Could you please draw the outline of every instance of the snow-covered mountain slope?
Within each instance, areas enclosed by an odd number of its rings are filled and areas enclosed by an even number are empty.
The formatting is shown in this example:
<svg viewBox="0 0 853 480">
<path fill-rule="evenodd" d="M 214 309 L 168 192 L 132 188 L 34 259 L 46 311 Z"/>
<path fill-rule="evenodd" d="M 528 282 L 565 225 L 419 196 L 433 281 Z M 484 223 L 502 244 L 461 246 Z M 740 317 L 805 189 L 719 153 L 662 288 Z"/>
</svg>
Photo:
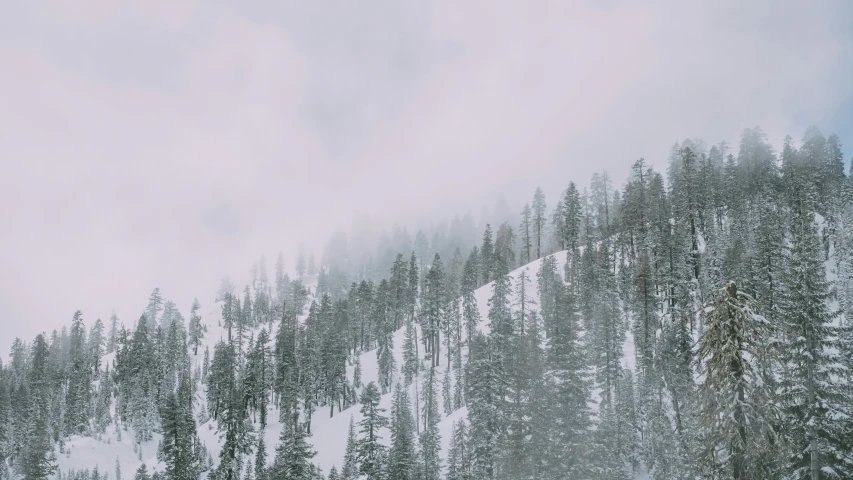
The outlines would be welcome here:
<svg viewBox="0 0 853 480">
<path fill-rule="evenodd" d="M 107 470 L 114 479 L 116 458 L 120 461 L 122 478 L 131 478 L 136 469 L 144 462 L 150 470 L 163 471 L 164 465 L 157 460 L 157 446 L 161 437 L 155 433 L 153 440 L 141 444 L 141 455 L 134 451 L 131 431 L 121 432 L 121 440 L 113 423 L 100 439 L 76 436 L 67 441 L 62 452 L 57 451 L 57 462 L 60 470 L 91 468 L 97 465 L 102 472 Z M 350 417 L 357 423 L 361 418 L 359 403 L 341 412 L 336 412 L 330 418 L 328 408 L 320 408 L 314 413 L 311 423 L 312 435 L 309 439 L 317 453 L 314 461 L 326 474 L 333 465 L 340 470 L 345 451 Z M 209 327 L 203 343 L 193 360 L 197 366 L 201 366 L 205 345 L 212 351 L 215 344 L 226 336 L 221 324 L 221 304 L 215 303 L 201 309 L 202 321 Z M 538 296 L 536 286 L 536 275 L 541 265 L 541 258 L 511 272 L 512 285 L 523 270 L 531 280 L 528 292 L 532 310 L 538 310 Z M 220 440 L 213 419 L 198 425 L 198 433 L 216 463 L 220 449 Z M 277 409 L 270 406 L 269 423 L 265 430 L 265 441 L 269 462 L 273 458 L 281 430 Z M 447 456 L 453 423 L 467 416 L 467 409 L 464 407 L 442 418 L 439 424 L 442 446 L 442 457 Z M 378 366 L 376 349 L 361 353 L 362 384 L 378 380 Z M 481 318 L 479 329 L 488 331 L 487 313 L 493 285 L 489 283 L 474 291 Z M 402 347 L 406 328 L 401 328 L 393 334 L 393 351 L 398 370 L 393 382 L 403 381 L 398 369 L 403 365 Z M 629 369 L 634 367 L 633 341 L 629 331 L 625 343 L 623 362 Z M 204 385 L 200 385 L 197 395 L 196 415 L 206 407 Z M 392 393 L 382 395 L 380 406 L 390 415 Z M 554 254 L 560 272 L 566 260 L 566 251 Z M 445 357 L 436 371 L 439 379 L 443 378 L 447 364 Z M 381 433 L 383 443 L 390 443 L 390 433 L 386 430 Z M 114 353 L 105 357 L 102 365 L 112 365 Z M 412 385 L 409 395 L 414 407 L 416 385 Z M 352 379 L 354 366 L 349 365 L 347 375 Z M 307 285 L 313 292 L 316 286 L 310 278 Z M 468 353 L 463 352 L 463 362 Z"/>
</svg>

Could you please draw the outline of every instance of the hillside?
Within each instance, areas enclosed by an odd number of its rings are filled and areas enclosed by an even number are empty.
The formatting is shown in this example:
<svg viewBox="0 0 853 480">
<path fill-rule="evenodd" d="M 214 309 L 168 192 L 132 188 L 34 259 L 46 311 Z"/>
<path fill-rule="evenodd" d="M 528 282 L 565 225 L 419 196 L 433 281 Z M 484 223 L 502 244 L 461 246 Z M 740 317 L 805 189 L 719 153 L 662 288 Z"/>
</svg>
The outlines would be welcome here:
<svg viewBox="0 0 853 480">
<path fill-rule="evenodd" d="M 65 442 L 64 453 L 57 452 L 57 463 L 61 471 L 88 469 L 98 466 L 101 471 L 113 472 L 117 457 L 120 461 L 123 478 L 131 478 L 138 467 L 144 462 L 150 469 L 164 471 L 164 465 L 156 459 L 157 446 L 162 437 L 155 433 L 153 440 L 142 443 L 142 461 L 135 452 L 131 433 L 123 432 L 121 441 L 117 438 L 115 426 L 112 422 L 100 439 L 86 436 L 73 436 Z M 326 473 L 333 465 L 340 469 L 346 446 L 346 439 L 350 418 L 357 422 L 361 419 L 360 404 L 356 404 L 330 418 L 328 409 L 320 409 L 314 413 L 312 420 L 312 434 L 310 441 L 317 453 L 314 462 Z M 225 338 L 225 330 L 221 327 L 222 317 L 221 309 L 222 301 L 202 309 L 201 317 L 209 329 L 197 356 L 193 357 L 194 367 L 201 368 L 202 352 L 206 346 L 211 352 L 215 344 Z M 221 442 L 214 421 L 210 420 L 199 425 L 199 435 L 214 459 L 218 458 Z M 439 423 L 442 445 L 442 458 L 446 457 L 449 447 L 452 423 L 466 417 L 468 410 L 464 407 L 444 417 Z M 276 408 L 271 407 L 269 417 L 270 421 L 265 430 L 265 441 L 269 457 L 274 457 L 281 429 Z M 487 312 L 493 286 L 493 282 L 476 289 L 475 295 L 481 318 L 479 329 L 484 332 L 488 332 Z M 378 375 L 376 349 L 360 353 L 363 382 L 377 381 Z M 393 333 L 394 356 L 397 366 L 403 365 L 402 350 L 405 328 L 401 328 Z M 533 279 L 541 266 L 542 258 L 516 269 L 510 273 L 513 284 L 523 270 Z M 633 345 L 628 331 L 624 359 L 627 366 L 634 366 Z M 205 402 L 204 385 L 200 385 L 197 393 L 196 415 L 206 407 Z M 390 412 L 392 392 L 382 396 L 381 407 Z M 538 296 L 534 287 L 529 293 L 533 311 L 538 311 Z M 561 271 L 566 259 L 566 251 L 554 254 Z M 102 361 L 103 368 L 111 366 L 116 354 L 107 354 Z M 447 367 L 446 362 L 435 369 L 441 379 Z M 352 378 L 354 367 L 350 364 L 347 370 L 347 378 Z M 386 428 L 382 435 L 384 443 L 389 442 L 389 434 Z M 415 399 L 415 384 L 409 388 L 410 398 Z M 313 291 L 317 284 L 306 282 L 306 286 Z M 394 381 L 401 381 L 399 373 Z"/>
<path fill-rule="evenodd" d="M 195 302 L 186 321 L 177 306 L 154 289 L 142 316 L 103 323 L 74 314 L 70 327 L 12 343 L 9 360 L 0 370 L 0 480 L 89 479 L 90 469 L 137 480 L 273 480 L 398 480 L 543 479 L 804 478 L 824 473 L 827 480 L 853 478 L 853 401 L 853 180 L 842 171 L 839 139 L 809 129 L 799 150 L 788 141 L 779 158 L 759 128 L 745 130 L 737 157 L 723 143 L 709 148 L 691 139 L 673 149 L 665 177 L 638 159 L 624 187 L 614 190 L 606 173 L 594 176 L 588 190 L 570 182 L 550 211 L 540 188 L 521 212 L 520 224 L 483 225 L 482 243 L 474 247 L 449 234 L 399 236 L 400 247 L 364 264 L 350 263 L 342 241 L 333 264 L 297 256 L 295 281 L 289 278 L 280 254 L 271 280 L 261 259 L 243 291 L 224 278 L 214 302 Z M 265 455 L 255 455 L 262 437 Z M 408 384 L 407 397 L 394 388 Z"/>
</svg>

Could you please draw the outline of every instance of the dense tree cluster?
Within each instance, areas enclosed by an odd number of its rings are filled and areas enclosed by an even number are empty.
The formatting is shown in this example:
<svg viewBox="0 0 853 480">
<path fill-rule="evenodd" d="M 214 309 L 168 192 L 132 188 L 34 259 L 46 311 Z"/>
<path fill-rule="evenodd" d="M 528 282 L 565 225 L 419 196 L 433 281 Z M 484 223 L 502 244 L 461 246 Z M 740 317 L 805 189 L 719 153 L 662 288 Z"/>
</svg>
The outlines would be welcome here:
<svg viewBox="0 0 853 480">
<path fill-rule="evenodd" d="M 135 479 L 223 480 L 316 479 L 354 480 L 595 479 L 630 479 L 645 471 L 654 479 L 730 478 L 739 479 L 853 479 L 853 170 L 846 176 L 839 138 L 808 129 L 798 148 L 789 136 L 777 155 L 759 128 L 744 131 L 736 156 L 724 142 L 710 147 L 695 139 L 674 145 L 664 174 L 638 159 L 620 190 L 606 173 L 595 174 L 585 190 L 572 181 L 551 203 L 539 188 L 514 221 L 507 213 L 493 213 L 479 237 L 470 216 L 412 237 L 399 228 L 373 252 L 337 233 L 319 258 L 300 252 L 292 280 L 280 255 L 271 281 L 263 257 L 252 269 L 251 281 L 241 292 L 226 278 L 216 294 L 223 335 L 214 342 L 198 301 L 193 302 L 187 323 L 176 305 L 155 289 L 142 313 L 129 329 L 113 314 L 106 326 L 98 319 L 87 326 L 82 312 L 74 313 L 70 326 L 27 342 L 14 340 L 7 365 L 0 365 L 0 480 L 60 478 L 102 480 L 106 471 L 58 471 L 56 454 L 72 436 L 103 437 L 112 424 L 118 436 L 130 435 L 141 461 L 143 444 L 155 438 L 162 472 L 139 467 Z M 345 455 L 325 476 L 313 462 L 312 418 L 340 415 L 353 407 Z M 214 424 L 222 448 L 215 462 L 198 436 L 199 424 Z M 279 440 L 268 462 L 264 433 L 270 424 L 280 426 Z M 376 378 L 362 378 L 362 354 L 376 355 Z M 488 301 L 478 305 L 477 290 L 487 284 Z M 438 428 L 451 415 L 457 415 L 449 431 Z M 391 395 L 390 412 L 381 406 L 383 395 Z M 442 434 L 450 448 L 441 453 Z"/>
</svg>

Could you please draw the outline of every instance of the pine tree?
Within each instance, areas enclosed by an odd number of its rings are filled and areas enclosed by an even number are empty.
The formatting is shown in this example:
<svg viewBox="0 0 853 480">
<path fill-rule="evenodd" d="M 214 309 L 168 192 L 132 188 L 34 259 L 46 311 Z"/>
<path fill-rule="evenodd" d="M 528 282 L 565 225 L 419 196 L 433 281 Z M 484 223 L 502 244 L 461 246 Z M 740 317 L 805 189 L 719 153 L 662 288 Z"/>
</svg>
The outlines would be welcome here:
<svg viewBox="0 0 853 480">
<path fill-rule="evenodd" d="M 403 361 L 402 370 L 405 386 L 410 385 L 417 375 L 420 364 L 420 359 L 418 355 L 416 332 L 416 328 L 411 322 L 406 325 L 403 349 Z"/>
<path fill-rule="evenodd" d="M 391 412 L 391 443 L 388 458 L 388 478 L 403 480 L 411 480 L 415 478 L 415 472 L 416 456 L 414 438 L 414 425 L 408 395 L 398 382 L 395 389 Z"/>
<path fill-rule="evenodd" d="M 91 366 L 86 345 L 86 333 L 81 312 L 77 311 L 74 316 L 72 323 L 69 355 L 71 364 L 69 374 L 68 390 L 66 396 L 66 413 L 65 418 L 66 422 L 64 430 L 66 434 L 81 434 L 85 431 L 87 422 L 87 413 L 90 405 L 91 391 Z"/>
<path fill-rule="evenodd" d="M 122 480 L 122 471 L 119 456 L 116 456 L 115 467 L 115 479 L 118 480 Z"/>
<path fill-rule="evenodd" d="M 243 382 L 243 394 L 250 407 L 251 412 L 259 412 L 261 428 L 267 426 L 267 405 L 272 382 L 270 375 L 271 368 L 268 359 L 272 356 L 268 346 L 269 336 L 265 328 L 262 328 L 248 355 L 244 369 Z"/>
<path fill-rule="evenodd" d="M 384 293 L 376 302 L 384 305 L 380 309 L 374 313 L 374 317 L 377 324 L 377 360 L 379 381 L 383 394 L 390 390 L 396 368 L 396 363 L 393 357 L 393 352 L 392 325 L 385 309 L 386 303 L 387 282 L 384 279 L 380 285 L 380 291 Z"/>
<path fill-rule="evenodd" d="M 279 479 L 308 480 L 315 480 L 315 467 L 310 463 L 310 459 L 314 457 L 316 453 L 311 445 L 306 442 L 306 435 L 298 424 L 295 428 L 284 427 L 280 436 L 280 442 L 276 449 L 276 456 L 269 473 L 270 478 Z"/>
<path fill-rule="evenodd" d="M 618 443 L 619 437 L 619 420 L 615 410 L 615 405 L 604 405 L 599 413 L 599 419 L 596 431 L 592 434 L 593 440 L 592 450 L 593 454 L 589 468 L 595 478 L 611 480 L 630 480 L 634 478 L 633 473 L 621 454 Z"/>
<path fill-rule="evenodd" d="M 361 365 L 360 354 L 356 354 L 354 362 L 353 385 L 356 388 L 360 388 L 362 385 L 362 370 Z"/>
<path fill-rule="evenodd" d="M 9 474 L 6 461 L 11 452 L 11 439 L 12 411 L 11 400 L 6 382 L 4 378 L 2 361 L 0 361 L 0 480 L 9 480 Z"/>
<path fill-rule="evenodd" d="M 31 431 L 27 433 L 28 439 L 20 461 L 20 468 L 26 480 L 46 480 L 57 471 L 56 458 L 53 451 L 53 447 L 43 414 L 34 411 L 33 419 L 33 426 Z"/>
<path fill-rule="evenodd" d="M 161 427 L 163 437 L 159 450 L 166 465 L 165 475 L 169 478 L 175 480 L 198 480 L 201 468 L 196 450 L 199 443 L 196 433 L 196 426 L 192 411 L 193 393 L 189 376 L 186 372 L 181 375 L 180 384 L 177 392 L 167 392 L 163 406 L 160 411 Z"/>
<path fill-rule="evenodd" d="M 471 340 L 471 349 L 477 353 L 470 358 L 466 367 L 468 371 L 467 376 L 469 380 L 468 399 L 468 416 L 471 424 L 470 433 L 471 445 L 469 449 L 471 453 L 471 465 L 472 478 L 490 479 L 495 478 L 495 462 L 497 454 L 497 442 L 500 429 L 499 404 L 502 398 L 500 391 L 500 381 L 498 373 L 497 363 L 492 357 L 492 348 L 486 337 L 479 331 Z"/>
<path fill-rule="evenodd" d="M 136 471 L 134 476 L 134 480 L 151 480 L 151 476 L 148 473 L 147 467 L 143 462 Z"/>
<path fill-rule="evenodd" d="M 478 285 L 477 276 L 477 253 L 475 248 L 471 253 L 465 263 L 461 282 L 462 298 L 462 320 L 468 341 L 472 338 L 475 330 L 480 321 L 480 315 L 476 300 L 474 293 Z"/>
<path fill-rule="evenodd" d="M 481 247 L 478 254 L 478 264 L 480 276 L 481 276 L 480 285 L 490 282 L 493 278 L 494 250 L 491 226 L 487 223 L 484 233 Z"/>
<path fill-rule="evenodd" d="M 266 450 L 264 430 L 262 429 L 258 437 L 258 441 L 256 449 L 255 462 L 255 480 L 267 480 L 267 475 L 266 460 L 267 454 Z"/>
<path fill-rule="evenodd" d="M 88 342 L 89 356 L 92 368 L 92 373 L 97 374 L 100 370 L 100 366 L 101 360 L 105 352 L 106 341 L 104 337 L 104 327 L 101 319 L 97 319 L 90 330 Z"/>
<path fill-rule="evenodd" d="M 275 338 L 275 376 L 274 391 L 279 403 L 280 413 L 279 420 L 283 423 L 295 423 L 297 415 L 298 397 L 297 393 L 298 389 L 299 370 L 296 351 L 298 326 L 295 314 L 283 310 L 281 321 Z"/>
<path fill-rule="evenodd" d="M 217 431 L 222 435 L 223 443 L 220 453 L 220 461 L 217 474 L 224 480 L 238 480 L 241 470 L 239 460 L 243 454 L 247 454 L 251 441 L 251 423 L 246 420 L 246 403 L 238 387 L 239 383 L 236 348 L 234 344 L 220 341 L 215 348 L 208 385 L 208 408 L 213 419 L 217 421 Z"/>
<path fill-rule="evenodd" d="M 452 398 L 451 395 L 451 383 L 450 368 L 449 363 L 445 370 L 443 379 L 442 384 L 442 404 L 445 415 L 448 415 L 454 411 Z"/>
<path fill-rule="evenodd" d="M 200 308 L 200 305 L 196 297 L 193 302 L 191 310 L 190 320 L 188 332 L 188 339 L 189 343 L 193 348 L 193 356 L 197 355 L 199 346 L 200 346 L 205 334 L 207 331 L 207 326 L 201 322 L 202 319 L 198 312 Z"/>
<path fill-rule="evenodd" d="M 106 342 L 106 354 L 113 353 L 116 349 L 116 343 L 118 339 L 119 326 L 118 325 L 119 320 L 114 311 L 110 318 L 110 327 L 108 335 Z"/>
<path fill-rule="evenodd" d="M 462 408 L 464 401 L 464 394 L 465 382 L 464 371 L 462 363 L 462 354 L 461 347 L 456 350 L 453 367 L 454 381 L 453 387 L 452 410 L 454 411 Z"/>
<path fill-rule="evenodd" d="M 205 348 L 202 365 L 202 383 L 207 383 L 207 377 L 208 379 L 210 361 L 209 352 L 209 347 L 206 346 Z"/>
<path fill-rule="evenodd" d="M 363 475 L 369 480 L 380 480 L 386 448 L 380 441 L 379 430 L 388 425 L 388 419 L 382 415 L 383 409 L 379 407 L 380 394 L 375 382 L 370 382 L 365 388 L 361 396 L 362 405 L 361 409 L 362 419 L 359 423 L 361 435 L 356 445 L 358 468 L 359 473 Z"/>
<path fill-rule="evenodd" d="M 542 338 L 538 312 L 532 311 L 523 316 L 519 310 L 516 323 L 525 325 L 523 332 L 514 339 L 511 350 L 512 360 L 509 365 L 508 376 L 504 401 L 504 430 L 501 437 L 499 464 L 500 475 L 504 477 L 517 478 L 540 478 L 544 473 L 545 455 L 550 443 L 549 429 L 551 420 L 548 405 L 549 388 L 545 380 L 545 354 L 542 348 Z M 526 275 L 519 275 L 518 286 L 519 297 L 525 296 L 522 292 L 526 290 Z"/>
<path fill-rule="evenodd" d="M 402 326 L 407 319 L 409 291 L 408 276 L 408 265 L 401 253 L 398 253 L 391 269 L 391 276 L 389 281 L 391 292 L 390 291 L 391 314 L 393 321 L 393 330 L 396 330 Z"/>
<path fill-rule="evenodd" d="M 736 284 L 729 282 L 724 288 L 713 292 L 712 298 L 702 311 L 706 329 L 699 342 L 696 360 L 702 380 L 699 387 L 704 405 L 701 415 L 705 448 L 703 458 L 708 459 L 711 474 L 720 474 L 734 479 L 757 478 L 771 478 L 777 462 L 772 454 L 775 433 L 772 426 L 777 423 L 778 413 L 773 402 L 772 381 L 768 376 L 774 355 L 772 339 L 774 334 L 770 323 L 758 313 L 759 305 L 753 298 L 738 290 Z"/>
<path fill-rule="evenodd" d="M 620 363 L 622 355 L 622 348 L 624 341 L 624 328 L 621 322 L 616 281 L 612 267 L 612 257 L 606 241 L 602 245 L 596 256 L 596 262 L 594 277 L 596 281 L 595 290 L 590 293 L 593 297 L 591 303 L 590 317 L 586 317 L 590 328 L 589 334 L 590 350 L 593 354 L 593 363 L 596 369 L 596 381 L 603 390 L 601 395 L 603 402 L 610 406 L 617 379 L 621 373 Z"/>
<path fill-rule="evenodd" d="M 533 199 L 532 207 L 533 239 L 535 250 L 535 259 L 543 257 L 543 240 L 545 232 L 546 220 L 546 209 L 547 207 L 544 193 L 541 189 L 537 187 Z"/>
<path fill-rule="evenodd" d="M 451 440 L 447 460 L 448 464 L 446 480 L 472 480 L 471 474 L 470 455 L 467 448 L 468 444 L 468 434 L 466 425 L 463 418 L 458 421 L 453 423 Z"/>
<path fill-rule="evenodd" d="M 548 455 L 547 468 L 553 476 L 556 472 L 563 472 L 568 478 L 582 478 L 586 476 L 588 431 L 590 424 L 590 414 L 588 404 L 590 397 L 590 383 L 584 358 L 576 301 L 572 289 L 563 287 L 554 290 L 556 308 L 546 361 L 547 375 L 553 387 L 553 397 L 551 401 L 553 411 L 552 434 L 553 449 Z"/>
<path fill-rule="evenodd" d="M 520 258 L 525 265 L 531 261 L 532 244 L 531 235 L 531 212 L 530 205 L 526 203 L 523 208 L 521 216 L 523 216 L 519 227 L 521 246 Z"/>
<path fill-rule="evenodd" d="M 94 403 L 93 414 L 93 424 L 95 433 L 104 433 L 108 425 L 111 421 L 110 408 L 112 401 L 112 392 L 114 388 L 113 382 L 113 378 L 110 373 L 108 366 L 100 377 L 100 381 Z"/>
<path fill-rule="evenodd" d="M 515 251 L 514 247 L 515 239 L 515 235 L 508 223 L 505 222 L 500 225 L 496 234 L 494 249 L 495 261 L 503 264 L 508 271 L 515 267 Z"/>
<path fill-rule="evenodd" d="M 443 323 L 446 319 L 445 311 L 446 307 L 445 275 L 440 256 L 436 254 L 431 267 L 426 276 L 425 290 L 423 295 L 422 324 L 422 331 L 427 349 L 431 354 L 431 364 L 435 366 L 439 365 L 440 355 L 439 348 L 439 337 Z"/>
<path fill-rule="evenodd" d="M 564 194 L 562 203 L 564 235 L 563 242 L 565 247 L 570 253 L 570 259 L 574 261 L 580 246 L 582 219 L 582 208 L 580 196 L 577 187 L 574 182 L 570 182 Z"/>
<path fill-rule="evenodd" d="M 848 478 L 853 475 L 853 459 L 850 455 L 849 434 L 851 427 L 849 402 L 845 401 L 837 379 L 841 378 L 837 355 L 837 329 L 834 323 L 837 313 L 830 312 L 827 305 L 831 289 L 825 277 L 825 267 L 813 215 L 808 209 L 804 191 L 795 190 L 792 204 L 791 237 L 785 276 L 785 292 L 782 298 L 781 312 L 784 319 L 787 371 L 782 383 L 782 397 L 784 404 L 787 441 L 791 448 L 788 453 L 790 472 L 799 479 L 809 476 L 814 480 L 821 478 Z"/>
<path fill-rule="evenodd" d="M 349 425 L 346 446 L 345 455 L 341 472 L 341 480 L 355 480 L 359 477 L 358 456 L 358 441 L 356 437 L 354 421 L 351 415 Z"/>
<path fill-rule="evenodd" d="M 506 384 L 512 358 L 511 350 L 517 333 L 514 327 L 510 299 L 512 292 L 511 281 L 504 263 L 497 262 L 496 274 L 492 290 L 493 294 L 488 303 L 489 307 L 488 316 L 490 333 L 489 334 L 490 354 L 495 365 L 497 376 L 500 382 L 498 386 L 498 394 L 502 399 L 506 391 Z"/>
<path fill-rule="evenodd" d="M 410 322 L 414 320 L 415 310 L 417 306 L 419 294 L 419 270 L 417 262 L 417 258 L 414 251 L 413 251 L 410 257 L 408 272 L 409 276 L 407 304 L 409 317 L 408 321 Z"/>
<path fill-rule="evenodd" d="M 441 462 L 439 454 L 441 443 L 438 428 L 438 422 L 440 421 L 437 388 L 437 381 L 435 377 L 435 371 L 434 366 L 425 378 L 422 391 L 423 399 L 423 422 L 424 428 L 421 432 L 420 436 L 421 472 L 419 478 L 426 480 L 439 480 L 441 472 Z"/>
</svg>

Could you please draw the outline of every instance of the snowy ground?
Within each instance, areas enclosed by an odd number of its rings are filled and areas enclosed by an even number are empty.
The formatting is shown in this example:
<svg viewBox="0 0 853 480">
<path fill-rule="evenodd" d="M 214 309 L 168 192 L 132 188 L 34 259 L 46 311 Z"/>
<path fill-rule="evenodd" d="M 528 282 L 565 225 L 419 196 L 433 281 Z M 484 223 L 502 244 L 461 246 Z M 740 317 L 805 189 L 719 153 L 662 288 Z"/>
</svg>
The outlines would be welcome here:
<svg viewBox="0 0 853 480">
<path fill-rule="evenodd" d="M 122 478 L 128 479 L 143 462 L 152 470 L 162 471 L 164 467 L 155 456 L 160 436 L 155 434 L 153 440 L 142 444 L 142 461 L 134 451 L 131 431 L 122 432 L 122 441 L 118 440 L 114 425 L 110 425 L 101 440 L 88 437 L 72 437 L 66 444 L 64 453 L 57 452 L 59 470 L 92 468 L 97 465 L 100 471 L 107 471 L 114 479 L 116 457 L 121 462 Z M 351 417 L 357 423 L 361 418 L 359 403 L 342 412 L 337 412 L 330 418 L 328 408 L 319 408 L 312 418 L 312 436 L 309 440 L 317 452 L 314 462 L 320 466 L 325 475 L 333 465 L 340 470 L 345 451 L 348 428 Z M 202 309 L 202 319 L 209 327 L 204 342 L 212 354 L 214 345 L 225 335 L 223 329 L 218 326 L 221 320 L 221 304 L 217 303 Z M 268 461 L 272 461 L 281 429 L 276 408 L 271 408 L 265 434 Z M 218 458 L 220 443 L 214 421 L 210 420 L 198 426 L 198 433 L 216 462 Z M 526 270 L 531 282 L 529 292 L 532 310 L 536 310 L 538 303 L 536 276 L 541 264 L 541 259 L 510 272 L 513 283 L 522 270 Z M 466 417 L 467 409 L 463 408 L 442 419 L 439 425 L 442 444 L 442 458 L 448 452 L 453 422 Z M 362 377 L 363 384 L 378 380 L 377 356 L 375 350 L 361 353 Z M 475 294 L 481 317 L 480 330 L 487 331 L 488 301 L 492 294 L 492 283 L 478 289 Z M 400 329 L 393 334 L 394 355 L 398 368 L 403 364 L 402 351 L 405 329 Z M 628 368 L 634 369 L 634 347 L 632 338 L 629 331 L 625 339 L 623 364 Z M 386 409 L 386 415 L 390 414 L 392 393 L 382 395 L 380 406 Z M 204 386 L 199 386 L 196 414 L 204 407 Z M 566 252 L 555 253 L 560 273 L 566 260 Z M 440 382 L 447 367 L 445 357 L 436 372 Z M 202 363 L 204 344 L 194 360 L 198 366 Z M 387 429 L 381 434 L 386 445 L 391 439 Z M 103 364 L 111 364 L 115 354 L 105 356 Z M 348 365 L 348 378 L 352 379 L 353 367 Z M 414 406 L 414 384 L 409 393 Z M 394 380 L 399 382 L 402 378 L 398 371 Z M 310 281 L 306 284 L 314 291 L 315 285 Z"/>
</svg>

